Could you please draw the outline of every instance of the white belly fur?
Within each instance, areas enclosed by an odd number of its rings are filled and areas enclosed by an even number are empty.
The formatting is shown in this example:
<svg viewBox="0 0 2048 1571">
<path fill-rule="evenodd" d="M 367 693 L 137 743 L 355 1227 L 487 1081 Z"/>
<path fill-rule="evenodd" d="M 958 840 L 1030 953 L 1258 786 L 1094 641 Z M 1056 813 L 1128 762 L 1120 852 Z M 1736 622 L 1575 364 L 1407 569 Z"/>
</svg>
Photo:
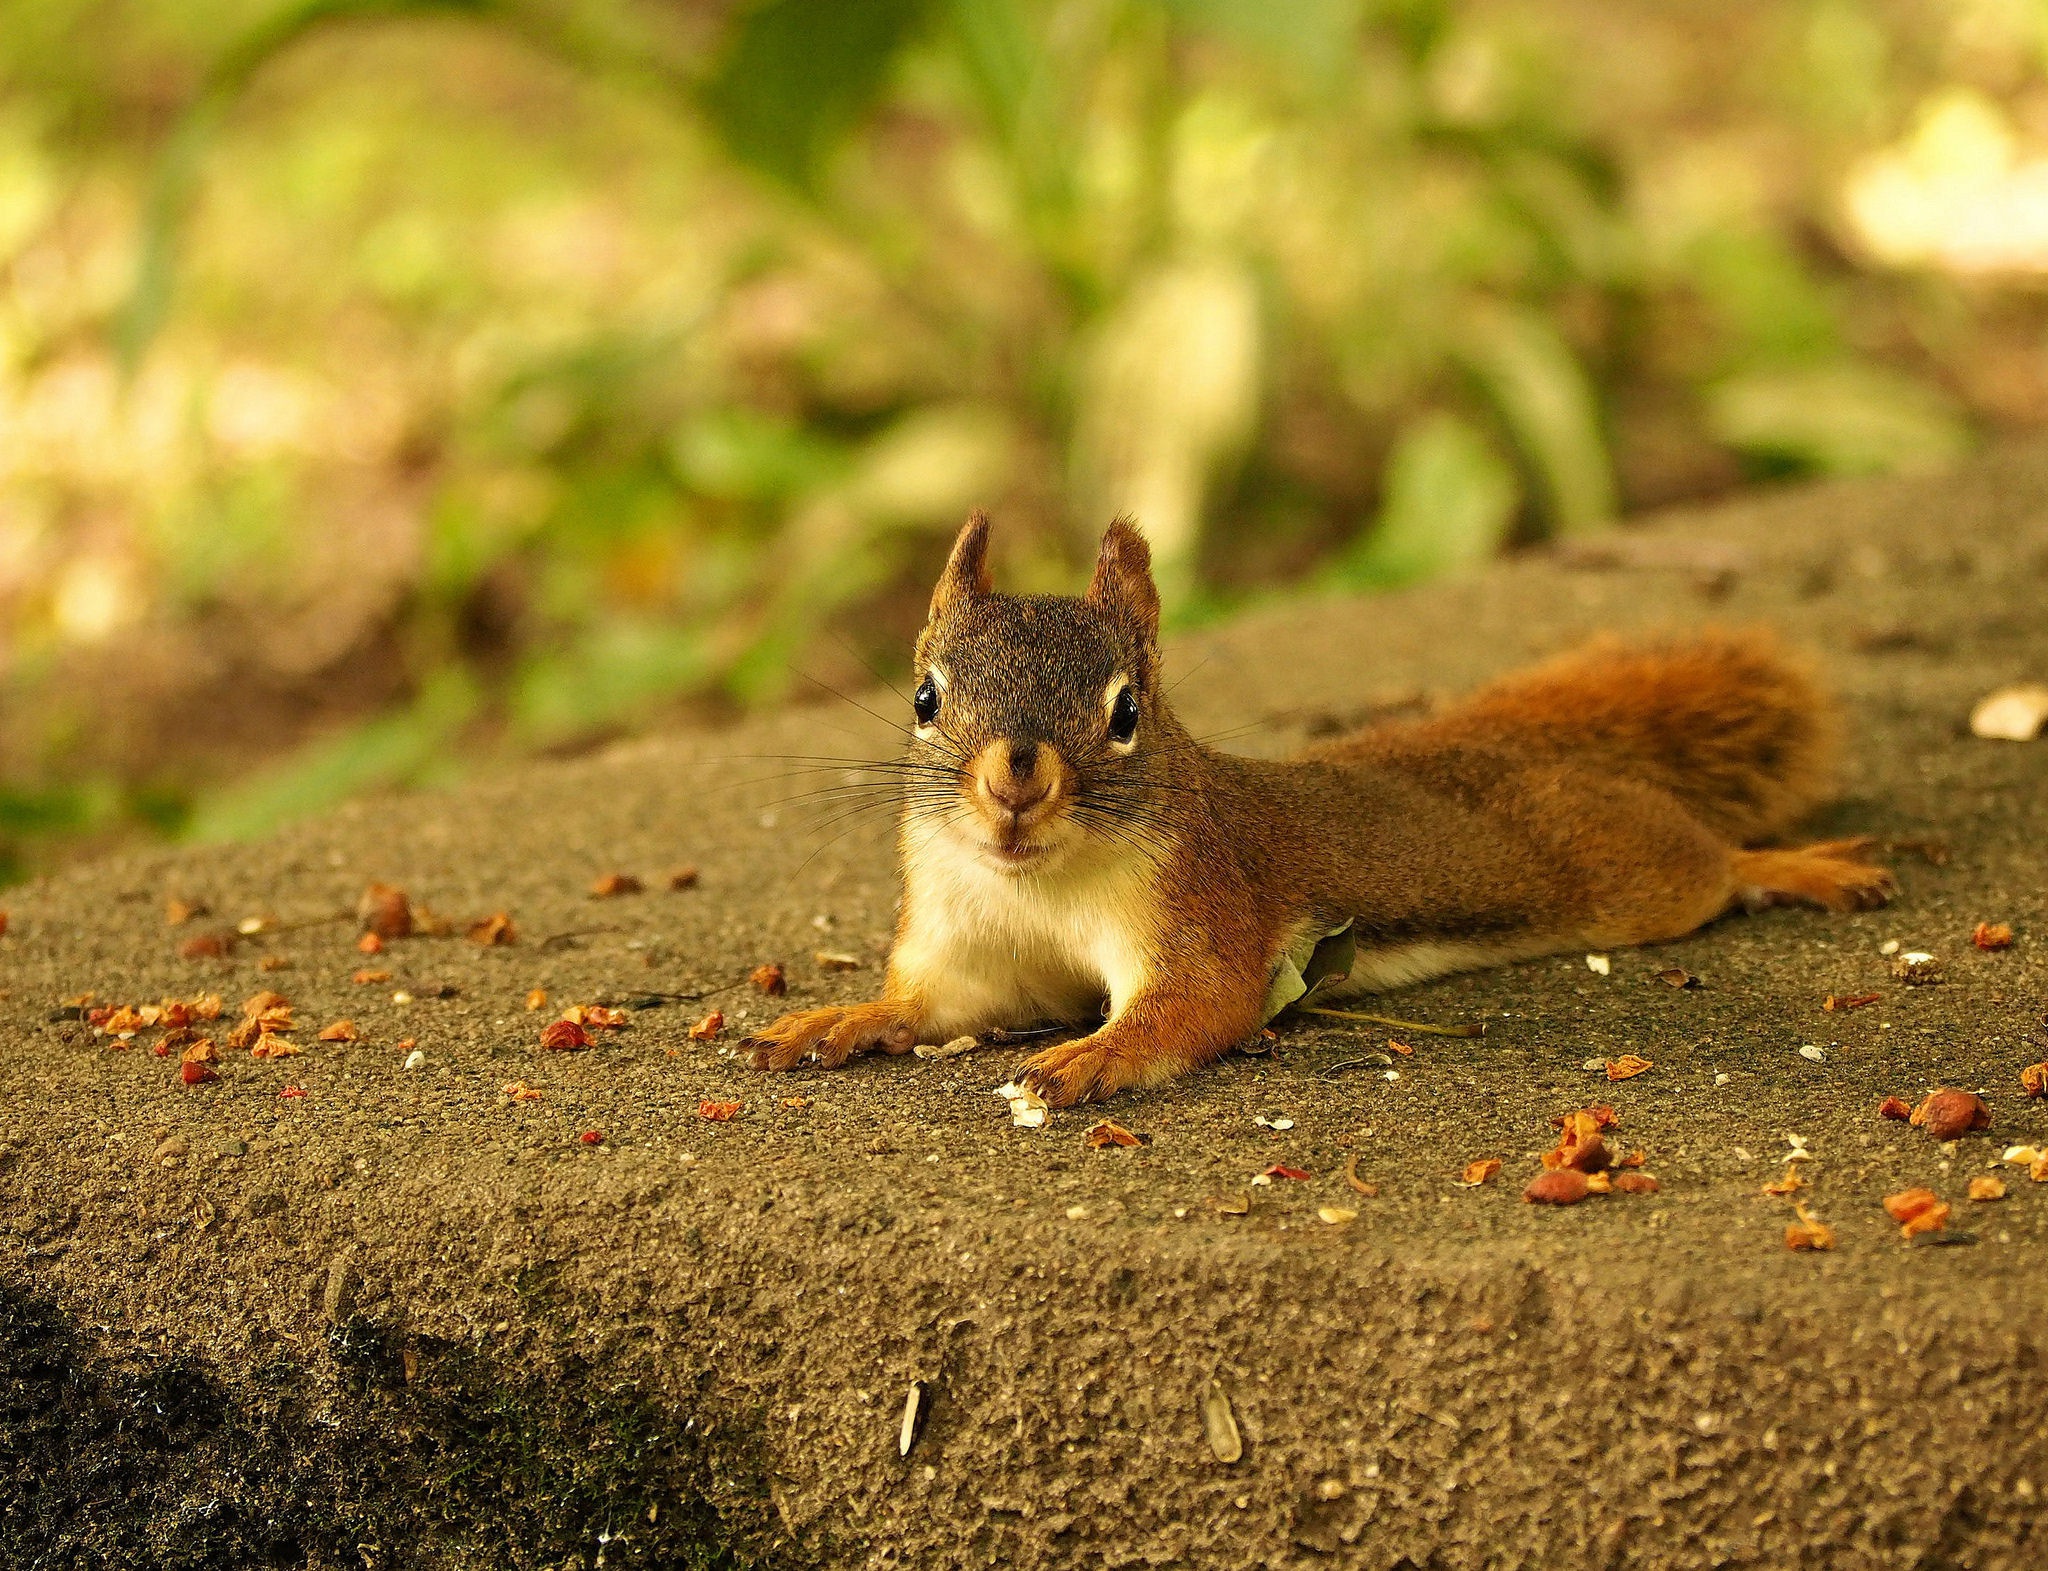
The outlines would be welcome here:
<svg viewBox="0 0 2048 1571">
<path fill-rule="evenodd" d="M 1092 1023 L 1106 1000 L 1112 1015 L 1140 989 L 1147 975 L 1151 937 L 1145 917 L 1153 868 L 1127 853 L 1097 856 L 1080 847 L 1072 861 L 1044 873 L 1013 875 L 990 868 L 949 833 L 942 832 L 905 853 L 906 923 L 891 958 L 892 975 L 926 1002 L 923 1035 L 935 1041 L 995 1027 L 1019 1027 L 1047 1018 Z"/>
<path fill-rule="evenodd" d="M 1332 991 L 1337 994 L 1360 992 L 1384 992 L 1447 974 L 1514 962 L 1557 951 L 1558 943 L 1524 937 L 1492 943 L 1429 941 L 1395 947 L 1359 950 L 1348 978 Z"/>
</svg>

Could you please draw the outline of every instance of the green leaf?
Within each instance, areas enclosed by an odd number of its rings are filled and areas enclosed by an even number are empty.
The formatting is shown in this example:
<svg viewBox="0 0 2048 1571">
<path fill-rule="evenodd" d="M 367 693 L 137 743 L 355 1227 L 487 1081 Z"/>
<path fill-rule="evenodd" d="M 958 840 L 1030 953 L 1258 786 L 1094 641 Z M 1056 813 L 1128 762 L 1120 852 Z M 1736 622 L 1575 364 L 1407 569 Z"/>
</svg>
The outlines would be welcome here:
<svg viewBox="0 0 2048 1571">
<path fill-rule="evenodd" d="M 373 787 L 418 783 L 444 771 L 458 735 L 479 709 L 480 693 L 465 669 L 450 666 L 432 676 L 407 708 L 373 720 L 336 738 L 311 745 L 281 767 L 200 802 L 186 835 L 197 842 L 249 838 Z"/>
<path fill-rule="evenodd" d="M 1333 570 L 1333 580 L 1351 587 L 1390 587 L 1432 577 L 1491 558 L 1506 539 L 1522 497 L 1513 470 L 1482 433 L 1456 415 L 1436 411 L 1411 424 L 1400 436 L 1386 466 L 1378 524 Z"/>
<path fill-rule="evenodd" d="M 1548 320 L 1527 307 L 1483 300 L 1469 304 L 1457 347 L 1460 359 L 1493 404 L 1519 452 L 1540 482 L 1544 510 L 1555 534 L 1570 535 L 1597 531 L 1613 524 L 1617 512 L 1615 484 L 1594 389 L 1568 345 Z"/>
<path fill-rule="evenodd" d="M 1730 377 L 1708 392 L 1708 421 L 1719 438 L 1744 453 L 1801 471 L 1831 476 L 1926 472 L 1943 467 L 1968 452 L 1972 435 L 1957 408 L 1937 389 L 1895 372 L 1850 361 L 1830 365 L 1754 371 Z"/>
<path fill-rule="evenodd" d="M 813 192 L 827 155 L 882 96 L 898 54 L 914 34 L 929 8 L 928 0 L 769 0 L 748 10 L 739 21 L 721 63 L 698 95 L 718 132 L 734 156 L 800 191 Z"/>
</svg>

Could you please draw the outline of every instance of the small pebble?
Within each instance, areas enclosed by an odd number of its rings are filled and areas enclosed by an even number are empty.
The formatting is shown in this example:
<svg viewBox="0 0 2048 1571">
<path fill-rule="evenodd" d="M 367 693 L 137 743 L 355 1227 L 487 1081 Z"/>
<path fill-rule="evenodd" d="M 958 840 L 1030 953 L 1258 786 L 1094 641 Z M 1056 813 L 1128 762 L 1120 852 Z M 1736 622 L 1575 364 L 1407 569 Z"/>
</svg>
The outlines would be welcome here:
<svg viewBox="0 0 2048 1571">
<path fill-rule="evenodd" d="M 409 1053 L 403 1063 L 403 1069 L 410 1071 L 420 1069 L 424 1064 L 427 1058 L 423 1050 L 416 1049 Z"/>
<path fill-rule="evenodd" d="M 1807 1044 L 1798 1048 L 1799 1055 L 1811 1062 L 1819 1063 L 1824 1061 L 1825 1054 L 1823 1049 L 1815 1045 Z"/>
</svg>

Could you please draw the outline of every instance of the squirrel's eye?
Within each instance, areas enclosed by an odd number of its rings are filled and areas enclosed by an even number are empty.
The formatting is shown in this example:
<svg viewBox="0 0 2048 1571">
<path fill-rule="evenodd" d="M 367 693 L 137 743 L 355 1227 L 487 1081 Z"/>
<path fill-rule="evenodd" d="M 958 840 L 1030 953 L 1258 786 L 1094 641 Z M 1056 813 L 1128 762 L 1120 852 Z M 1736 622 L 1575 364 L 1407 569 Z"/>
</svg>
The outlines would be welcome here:
<svg viewBox="0 0 2048 1571">
<path fill-rule="evenodd" d="M 1109 732 L 1111 739 L 1118 744 L 1126 744 L 1134 739 L 1140 717 L 1139 704 L 1133 688 L 1126 686 L 1120 690 L 1110 709 Z"/>
<path fill-rule="evenodd" d="M 940 693 L 932 679 L 928 676 L 920 683 L 913 696 L 913 708 L 918 726 L 928 726 L 934 721 L 940 706 Z"/>
</svg>

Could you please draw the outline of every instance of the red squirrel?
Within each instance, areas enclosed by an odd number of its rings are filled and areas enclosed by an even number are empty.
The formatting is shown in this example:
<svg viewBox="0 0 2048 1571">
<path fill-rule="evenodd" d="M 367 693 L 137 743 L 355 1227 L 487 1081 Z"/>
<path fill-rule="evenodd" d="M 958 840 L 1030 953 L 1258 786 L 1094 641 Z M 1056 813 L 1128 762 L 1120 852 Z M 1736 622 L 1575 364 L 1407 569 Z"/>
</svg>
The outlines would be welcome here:
<svg viewBox="0 0 2048 1571">
<path fill-rule="evenodd" d="M 1380 991 L 1449 972 L 1552 954 L 1676 939 L 1737 906 L 1791 899 L 1838 911 L 1881 905 L 1894 890 L 1890 871 L 1862 860 L 1863 840 L 1752 850 L 1825 797 L 1837 718 L 1808 675 L 1763 633 L 1712 633 L 1658 645 L 1606 641 L 1500 680 L 1432 718 L 1370 726 L 1274 762 L 1227 755 L 1198 743 L 1174 715 L 1159 680 L 1159 602 L 1144 538 L 1127 519 L 1111 523 L 1083 597 L 1008 596 L 992 589 L 987 518 L 976 513 L 958 536 L 915 649 L 914 713 L 898 832 L 904 897 L 882 999 L 789 1013 L 747 1040 L 754 1067 L 783 1070 L 1048 1020 L 1100 1024 L 1027 1060 L 1024 1082 L 1057 1107 L 1163 1082 L 1216 1058 L 1263 1026 L 1273 982 L 1291 949 L 1349 923 L 1358 947 L 1346 986 Z"/>
</svg>

